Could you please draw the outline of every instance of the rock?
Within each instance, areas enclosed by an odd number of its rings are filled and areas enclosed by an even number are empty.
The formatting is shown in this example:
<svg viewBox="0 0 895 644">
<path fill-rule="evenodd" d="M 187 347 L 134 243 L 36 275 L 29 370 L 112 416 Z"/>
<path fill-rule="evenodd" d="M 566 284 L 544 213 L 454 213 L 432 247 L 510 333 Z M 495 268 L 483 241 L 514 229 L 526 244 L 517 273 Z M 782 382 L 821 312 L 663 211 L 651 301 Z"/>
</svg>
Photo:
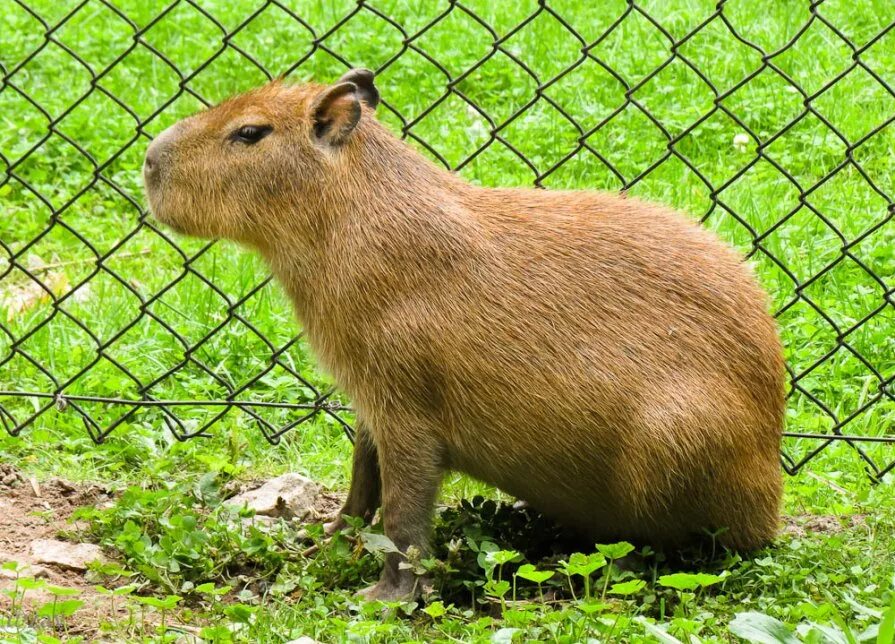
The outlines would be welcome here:
<svg viewBox="0 0 895 644">
<path fill-rule="evenodd" d="M 238 520 L 243 529 L 247 530 L 253 526 L 264 531 L 268 531 L 278 524 L 279 522 L 278 518 L 264 515 L 254 515 L 256 516 L 239 518 Z"/>
<path fill-rule="evenodd" d="M 13 579 L 26 577 L 39 578 L 45 578 L 49 577 L 49 570 L 43 566 L 31 564 L 23 564 L 14 571 L 5 569 L 0 569 L 0 578 Z"/>
<path fill-rule="evenodd" d="M 4 551 L 0 551 L 0 566 L 14 561 L 17 565 L 14 570 L 0 568 L 0 578 L 14 579 L 24 577 L 44 578 L 49 576 L 49 572 L 45 567 L 32 564 L 24 554 L 15 554 Z"/>
<path fill-rule="evenodd" d="M 265 483 L 259 488 L 242 493 L 228 500 L 227 504 L 237 509 L 244 507 L 254 510 L 256 514 L 266 516 L 288 518 L 302 518 L 311 510 L 320 491 L 319 487 L 312 479 L 293 473 L 289 473 L 270 480 Z"/>
<path fill-rule="evenodd" d="M 57 477 L 50 480 L 50 484 L 54 485 L 61 493 L 67 496 L 73 494 L 77 492 L 76 486 L 69 482 L 63 479 Z"/>
<path fill-rule="evenodd" d="M 90 562 L 98 560 L 104 562 L 108 561 L 98 545 L 86 543 L 80 543 L 76 544 L 57 540 L 40 539 L 32 542 L 31 547 L 32 559 L 37 563 L 47 564 L 69 569 L 81 571 L 86 570 Z"/>
</svg>

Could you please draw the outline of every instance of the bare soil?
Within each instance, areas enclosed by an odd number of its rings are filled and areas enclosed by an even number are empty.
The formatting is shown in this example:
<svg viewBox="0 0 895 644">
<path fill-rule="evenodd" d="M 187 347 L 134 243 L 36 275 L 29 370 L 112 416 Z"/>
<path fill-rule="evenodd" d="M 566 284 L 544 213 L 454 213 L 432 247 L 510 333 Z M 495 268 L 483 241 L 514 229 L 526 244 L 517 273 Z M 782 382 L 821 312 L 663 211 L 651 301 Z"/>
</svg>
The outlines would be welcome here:
<svg viewBox="0 0 895 644">
<path fill-rule="evenodd" d="M 836 534 L 849 529 L 859 528 L 866 525 L 866 516 L 859 514 L 843 516 L 827 515 L 799 514 L 801 515 L 783 516 L 784 525 L 780 533 L 785 536 L 804 537 L 812 533 L 829 534 Z"/>
<path fill-rule="evenodd" d="M 82 534 L 84 526 L 71 522 L 71 514 L 79 507 L 109 503 L 113 497 L 109 491 L 97 485 L 76 485 L 58 478 L 39 482 L 18 472 L 10 463 L 0 463 L 0 564 L 12 561 L 27 567 L 22 575 L 43 578 L 50 584 L 80 591 L 76 598 L 86 602 L 66 623 L 68 636 L 96 636 L 99 622 L 126 615 L 123 605 L 112 614 L 110 600 L 95 589 L 96 582 L 84 572 L 47 564 L 32 564 L 31 543 L 39 539 L 55 539 L 78 543 L 86 541 Z M 17 606 L 16 612 L 27 621 L 48 630 L 53 629 L 48 619 L 36 617 L 36 610 L 42 605 L 53 600 L 53 596 L 45 590 L 32 590 L 25 593 L 22 609 Z M 10 612 L 13 599 L 1 591 L 11 590 L 16 586 L 15 571 L 2 571 L 0 578 L 0 614 Z"/>
</svg>

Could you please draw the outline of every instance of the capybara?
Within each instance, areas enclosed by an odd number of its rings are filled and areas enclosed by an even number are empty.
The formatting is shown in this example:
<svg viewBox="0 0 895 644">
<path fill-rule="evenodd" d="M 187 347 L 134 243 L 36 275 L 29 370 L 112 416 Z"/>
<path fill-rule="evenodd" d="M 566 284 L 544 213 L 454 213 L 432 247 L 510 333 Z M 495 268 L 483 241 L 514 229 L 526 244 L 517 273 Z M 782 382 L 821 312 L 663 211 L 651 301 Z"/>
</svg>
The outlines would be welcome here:
<svg viewBox="0 0 895 644">
<path fill-rule="evenodd" d="M 358 418 L 352 486 L 342 515 L 371 517 L 380 504 L 384 531 L 402 552 L 412 545 L 425 553 L 438 488 L 446 470 L 462 471 L 524 500 L 578 534 L 603 542 L 622 539 L 673 547 L 709 531 L 732 549 L 749 550 L 770 542 L 778 527 L 782 480 L 779 453 L 784 410 L 784 369 L 776 327 L 763 293 L 743 259 L 708 230 L 666 207 L 605 192 L 478 188 L 428 161 L 379 123 L 373 113 L 380 99 L 370 71 L 352 69 L 333 85 L 271 83 L 176 123 L 152 141 L 143 170 L 152 213 L 161 222 L 189 236 L 233 239 L 260 252 L 287 291 L 316 358 L 351 399 Z M 393 599 L 416 593 L 416 577 L 391 553 L 378 583 L 364 592 L 368 598 Z"/>
</svg>

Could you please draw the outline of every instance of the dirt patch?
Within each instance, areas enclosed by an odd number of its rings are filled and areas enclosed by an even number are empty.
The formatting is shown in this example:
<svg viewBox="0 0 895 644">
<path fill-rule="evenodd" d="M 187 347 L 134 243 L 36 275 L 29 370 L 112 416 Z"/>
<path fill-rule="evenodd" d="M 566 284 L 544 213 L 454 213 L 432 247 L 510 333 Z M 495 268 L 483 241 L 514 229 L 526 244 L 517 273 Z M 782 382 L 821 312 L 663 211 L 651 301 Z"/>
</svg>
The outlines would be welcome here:
<svg viewBox="0 0 895 644">
<path fill-rule="evenodd" d="M 311 511 L 304 521 L 307 523 L 315 523 L 332 520 L 337 518 L 345 500 L 345 494 L 328 491 L 322 491 L 318 496 Z"/>
<path fill-rule="evenodd" d="M 43 579 L 50 584 L 79 591 L 76 599 L 86 602 L 73 617 L 66 621 L 69 636 L 80 635 L 88 636 L 96 634 L 99 622 L 112 617 L 110 600 L 96 591 L 94 581 L 90 581 L 83 571 L 72 570 L 51 564 L 34 564 L 31 551 L 32 543 L 38 540 L 62 540 L 78 543 L 87 540 L 81 538 L 84 527 L 70 521 L 72 513 L 79 507 L 109 503 L 112 497 L 108 491 L 97 485 L 79 486 L 57 478 L 41 482 L 20 473 L 9 463 L 0 463 L 0 564 L 13 561 L 25 567 L 21 575 Z M 53 595 L 44 590 L 28 590 L 24 598 L 24 608 L 15 611 L 28 621 L 46 628 L 50 626 L 45 617 L 40 621 L 33 613 L 38 607 L 53 600 Z M 4 570 L 0 576 L 0 591 L 11 590 L 16 586 L 16 571 Z M 12 599 L 4 593 L 0 593 L 0 613 L 10 611 Z"/>
<path fill-rule="evenodd" d="M 860 514 L 840 516 L 830 515 L 801 514 L 793 516 L 785 516 L 783 528 L 781 534 L 785 536 L 804 537 L 810 534 L 837 534 L 849 529 L 859 528 L 866 525 L 866 516 Z"/>
<path fill-rule="evenodd" d="M 10 484 L 0 486 L 0 551 L 15 557 L 21 557 L 21 561 L 29 561 L 31 542 L 38 539 L 55 539 L 61 534 L 76 537 L 83 527 L 69 521 L 74 509 L 111 502 L 111 494 L 97 485 L 77 486 L 61 479 L 56 478 L 40 483 L 35 479 L 27 479 L 20 475 Z"/>
</svg>

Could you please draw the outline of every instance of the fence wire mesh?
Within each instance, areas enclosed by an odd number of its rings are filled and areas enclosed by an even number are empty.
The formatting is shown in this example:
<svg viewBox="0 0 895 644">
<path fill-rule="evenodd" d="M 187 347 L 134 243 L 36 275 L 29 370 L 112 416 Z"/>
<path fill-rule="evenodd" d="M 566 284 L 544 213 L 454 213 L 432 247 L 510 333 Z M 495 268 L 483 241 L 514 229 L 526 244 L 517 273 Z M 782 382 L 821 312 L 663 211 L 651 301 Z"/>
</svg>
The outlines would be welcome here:
<svg viewBox="0 0 895 644">
<path fill-rule="evenodd" d="M 622 189 L 686 209 L 750 256 L 771 296 L 786 347 L 790 377 L 788 428 L 783 463 L 790 474 L 830 451 L 825 467 L 841 468 L 841 459 L 857 459 L 874 479 L 895 468 L 895 223 L 895 10 L 888 0 L 787 2 L 700 0 L 581 3 L 573 0 L 412 2 L 408 0 L 276 1 L 0 0 L 0 110 L 5 126 L 0 136 L 3 261 L 0 280 L 0 419 L 13 436 L 29 427 L 82 422 L 95 442 L 132 423 L 166 424 L 178 439 L 208 435 L 215 423 L 252 421 L 271 442 L 307 420 L 339 423 L 350 434 L 350 409 L 313 365 L 283 297 L 255 259 L 229 246 L 176 238 L 146 218 L 139 170 L 147 142 L 173 120 L 281 73 L 292 79 L 334 79 L 350 66 L 373 67 L 384 99 L 379 117 L 424 153 L 479 184 Z"/>
</svg>

